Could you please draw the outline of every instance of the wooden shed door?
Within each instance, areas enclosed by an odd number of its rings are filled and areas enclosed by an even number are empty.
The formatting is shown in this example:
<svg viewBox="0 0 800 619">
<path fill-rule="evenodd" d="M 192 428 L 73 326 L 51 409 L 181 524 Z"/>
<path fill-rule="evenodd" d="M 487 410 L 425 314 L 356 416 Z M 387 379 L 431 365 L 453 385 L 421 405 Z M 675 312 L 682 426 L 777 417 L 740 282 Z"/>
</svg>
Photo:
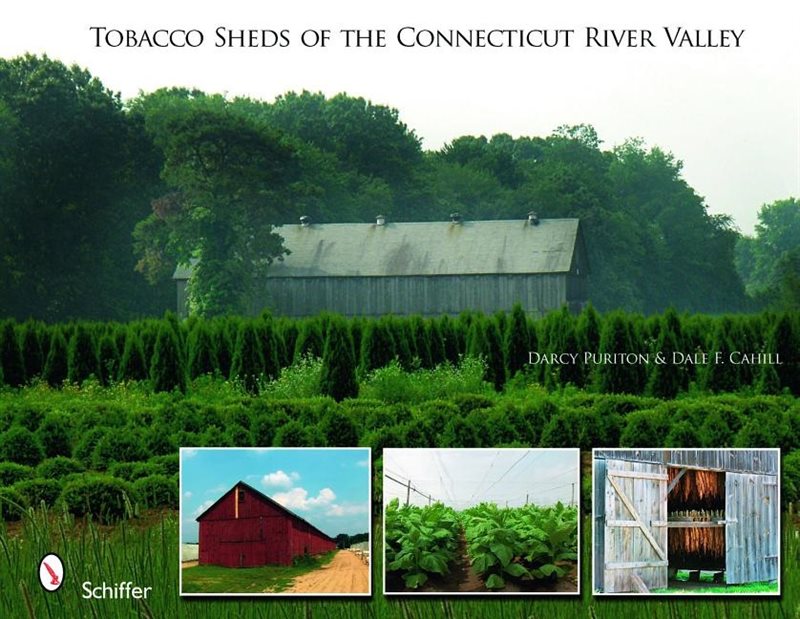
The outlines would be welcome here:
<svg viewBox="0 0 800 619">
<path fill-rule="evenodd" d="M 667 554 L 667 478 L 666 465 L 606 459 L 605 486 L 604 562 L 604 591 L 608 593 L 637 591 L 643 592 L 667 586 L 668 559 Z"/>
<path fill-rule="evenodd" d="M 726 584 L 735 584 L 778 580 L 778 541 L 779 514 L 777 478 L 775 476 L 737 473 L 727 472 L 726 479 L 725 519 L 726 523 Z"/>
</svg>

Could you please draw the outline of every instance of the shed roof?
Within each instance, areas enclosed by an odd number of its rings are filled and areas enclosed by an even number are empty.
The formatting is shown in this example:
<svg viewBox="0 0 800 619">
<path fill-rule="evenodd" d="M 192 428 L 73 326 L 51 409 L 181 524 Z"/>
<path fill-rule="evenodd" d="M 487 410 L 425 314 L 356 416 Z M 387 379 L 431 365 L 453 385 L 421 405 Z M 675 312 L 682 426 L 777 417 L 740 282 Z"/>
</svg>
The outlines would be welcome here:
<svg viewBox="0 0 800 619">
<path fill-rule="evenodd" d="M 657 463 L 675 467 L 699 468 L 719 471 L 742 472 L 758 474 L 777 475 L 780 453 L 778 448 L 750 449 L 727 448 L 723 449 L 688 449 L 600 449 L 594 451 L 594 458 L 618 459 L 627 461 Z"/>
<path fill-rule="evenodd" d="M 207 514 L 219 504 L 228 495 L 237 487 L 243 487 L 255 495 L 262 500 L 282 511 L 288 516 L 304 523 L 316 532 L 327 539 L 335 542 L 335 540 L 315 526 L 306 520 L 250 485 L 240 480 L 227 491 L 221 495 L 219 499 L 196 517 L 196 521 L 200 521 Z"/>
<path fill-rule="evenodd" d="M 276 227 L 275 232 L 281 235 L 290 254 L 270 267 L 268 277 L 345 277 L 386 276 L 559 273 L 570 272 L 579 238 L 579 219 L 542 219 L 537 226 L 520 219 L 507 220 L 448 222 L 402 222 L 379 225 L 372 223 L 289 225 Z M 178 266 L 174 279 L 187 279 L 191 273 L 191 266 Z"/>
</svg>

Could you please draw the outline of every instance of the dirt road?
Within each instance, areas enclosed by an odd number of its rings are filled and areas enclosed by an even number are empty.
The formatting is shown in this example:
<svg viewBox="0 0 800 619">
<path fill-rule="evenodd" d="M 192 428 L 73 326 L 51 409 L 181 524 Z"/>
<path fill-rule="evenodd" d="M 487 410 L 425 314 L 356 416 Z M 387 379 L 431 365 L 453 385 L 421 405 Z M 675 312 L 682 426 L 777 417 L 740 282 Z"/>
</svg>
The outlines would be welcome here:
<svg viewBox="0 0 800 619">
<path fill-rule="evenodd" d="M 369 593 L 369 566 L 352 552 L 347 550 L 341 550 L 336 554 L 331 562 L 325 566 L 308 574 L 296 578 L 288 589 L 282 591 L 286 593 Z"/>
</svg>

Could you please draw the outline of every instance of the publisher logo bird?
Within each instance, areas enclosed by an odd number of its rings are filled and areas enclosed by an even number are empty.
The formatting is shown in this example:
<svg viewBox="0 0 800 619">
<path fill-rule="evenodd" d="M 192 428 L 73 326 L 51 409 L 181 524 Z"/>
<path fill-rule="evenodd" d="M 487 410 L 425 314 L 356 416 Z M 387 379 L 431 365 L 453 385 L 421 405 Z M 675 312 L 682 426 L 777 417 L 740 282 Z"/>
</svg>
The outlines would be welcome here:
<svg viewBox="0 0 800 619">
<path fill-rule="evenodd" d="M 63 563 L 58 555 L 51 553 L 43 557 L 39 565 L 39 579 L 42 586 L 47 592 L 53 592 L 60 588 L 63 583 L 64 569 Z"/>
</svg>

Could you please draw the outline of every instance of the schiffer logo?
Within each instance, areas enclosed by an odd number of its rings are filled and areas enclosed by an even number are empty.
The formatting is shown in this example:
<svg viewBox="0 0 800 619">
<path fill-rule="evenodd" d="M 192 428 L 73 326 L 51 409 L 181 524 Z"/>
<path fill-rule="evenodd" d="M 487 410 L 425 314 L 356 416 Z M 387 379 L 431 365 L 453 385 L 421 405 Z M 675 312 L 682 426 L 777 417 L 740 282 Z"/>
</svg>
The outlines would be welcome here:
<svg viewBox="0 0 800 619">
<path fill-rule="evenodd" d="M 64 578 L 64 568 L 63 563 L 59 556 L 51 552 L 42 558 L 39 565 L 39 579 L 42 586 L 47 592 L 53 592 L 57 590 L 62 586 Z"/>
</svg>

